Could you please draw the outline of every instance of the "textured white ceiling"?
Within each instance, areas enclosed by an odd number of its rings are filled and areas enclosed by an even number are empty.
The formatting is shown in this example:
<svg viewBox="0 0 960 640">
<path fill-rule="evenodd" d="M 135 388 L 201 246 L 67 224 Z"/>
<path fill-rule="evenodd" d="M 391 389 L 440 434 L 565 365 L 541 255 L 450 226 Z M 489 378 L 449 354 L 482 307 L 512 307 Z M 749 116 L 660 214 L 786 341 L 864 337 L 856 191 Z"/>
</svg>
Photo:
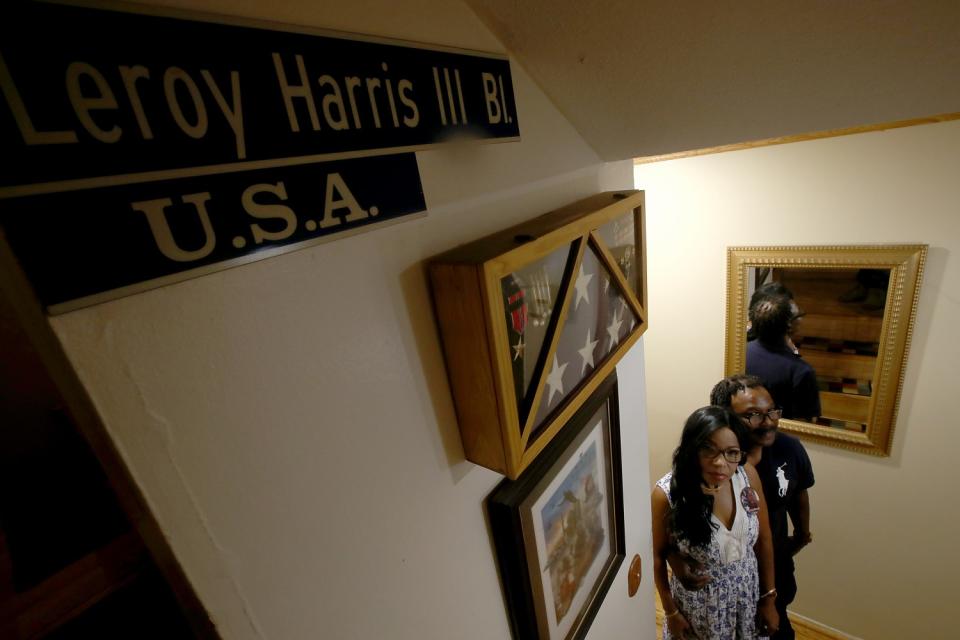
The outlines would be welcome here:
<svg viewBox="0 0 960 640">
<path fill-rule="evenodd" d="M 465 0 L 605 161 L 662 154 L 767 138 L 903 120 L 960 111 L 960 0 L 733 0 L 709 2 L 653 0 Z"/>
</svg>

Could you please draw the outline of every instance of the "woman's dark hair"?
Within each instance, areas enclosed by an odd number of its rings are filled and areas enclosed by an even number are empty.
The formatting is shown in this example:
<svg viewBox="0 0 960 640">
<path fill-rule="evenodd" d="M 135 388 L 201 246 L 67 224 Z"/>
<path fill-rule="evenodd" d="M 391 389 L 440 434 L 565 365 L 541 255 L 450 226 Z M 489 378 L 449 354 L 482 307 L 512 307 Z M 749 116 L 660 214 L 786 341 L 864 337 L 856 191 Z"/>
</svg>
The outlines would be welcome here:
<svg viewBox="0 0 960 640">
<path fill-rule="evenodd" d="M 711 521 L 713 506 L 713 497 L 705 494 L 701 491 L 702 475 L 699 456 L 701 448 L 708 444 L 712 434 L 723 428 L 730 428 L 736 436 L 742 450 L 746 451 L 748 446 L 748 434 L 741 422 L 729 409 L 717 406 L 707 406 L 696 410 L 688 418 L 683 429 L 680 446 L 674 451 L 670 489 L 669 529 L 675 538 L 687 540 L 692 546 L 708 546 L 715 525 Z"/>
</svg>

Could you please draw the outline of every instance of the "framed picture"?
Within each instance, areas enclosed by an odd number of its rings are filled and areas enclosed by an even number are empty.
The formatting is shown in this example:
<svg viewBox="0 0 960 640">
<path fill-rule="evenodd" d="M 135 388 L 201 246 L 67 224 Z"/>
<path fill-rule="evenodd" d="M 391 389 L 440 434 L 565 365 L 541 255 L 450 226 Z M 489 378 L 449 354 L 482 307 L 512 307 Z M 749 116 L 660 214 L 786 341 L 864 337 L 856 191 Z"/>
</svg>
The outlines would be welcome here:
<svg viewBox="0 0 960 640">
<path fill-rule="evenodd" d="M 600 193 L 432 258 L 429 269 L 436 314 L 466 459 L 516 479 L 533 463 L 648 327 L 644 240 L 644 193 L 635 191 Z"/>
<path fill-rule="evenodd" d="M 615 372 L 601 382 L 594 394 L 585 402 L 540 457 L 516 481 L 504 480 L 488 498 L 488 511 L 514 639 L 565 640 L 584 638 L 625 555 L 617 383 Z"/>
</svg>

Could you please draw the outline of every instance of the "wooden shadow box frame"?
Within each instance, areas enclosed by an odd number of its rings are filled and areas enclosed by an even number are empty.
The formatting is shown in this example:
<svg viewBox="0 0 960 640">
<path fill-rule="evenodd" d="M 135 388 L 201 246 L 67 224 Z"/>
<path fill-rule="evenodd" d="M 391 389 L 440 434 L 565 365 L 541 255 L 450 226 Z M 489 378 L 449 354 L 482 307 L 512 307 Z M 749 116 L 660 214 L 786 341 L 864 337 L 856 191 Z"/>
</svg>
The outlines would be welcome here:
<svg viewBox="0 0 960 640">
<path fill-rule="evenodd" d="M 430 261 L 428 270 L 465 456 L 470 461 L 517 479 L 594 391 L 647 328 L 647 311 L 643 192 L 632 190 L 600 193 L 453 250 Z M 539 341 L 524 343 L 524 336 L 540 335 Z"/>
</svg>

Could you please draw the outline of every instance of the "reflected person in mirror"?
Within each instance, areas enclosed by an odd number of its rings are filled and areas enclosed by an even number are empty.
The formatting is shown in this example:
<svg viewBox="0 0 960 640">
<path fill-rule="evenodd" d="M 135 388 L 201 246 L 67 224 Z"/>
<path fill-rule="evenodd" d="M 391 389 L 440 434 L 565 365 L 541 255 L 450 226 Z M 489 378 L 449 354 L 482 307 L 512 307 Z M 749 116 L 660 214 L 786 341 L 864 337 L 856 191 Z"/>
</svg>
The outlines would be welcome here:
<svg viewBox="0 0 960 640">
<path fill-rule="evenodd" d="M 750 341 L 756 339 L 756 334 L 753 325 L 753 313 L 761 301 L 779 296 L 784 295 L 793 300 L 793 293 L 784 285 L 777 281 L 771 281 L 758 286 L 751 296 L 750 302 L 748 308 L 747 340 Z"/>
<path fill-rule="evenodd" d="M 813 367 L 802 358 L 792 339 L 792 335 L 803 315 L 794 300 L 791 292 L 782 285 L 771 283 L 762 287 L 753 295 L 748 313 L 751 325 L 750 334 L 756 337 L 748 342 L 746 350 L 746 372 L 759 377 L 786 418 L 814 422 L 821 412 L 818 384 Z"/>
<path fill-rule="evenodd" d="M 659 480 L 651 496 L 653 516 L 654 579 L 664 610 L 664 640 L 688 639 L 711 640 L 752 640 L 769 636 L 779 628 L 779 618 L 776 610 L 772 543 L 766 509 L 757 472 L 751 464 L 744 464 L 745 452 L 751 445 L 747 429 L 729 409 L 712 406 L 696 410 L 686 421 L 680 443 L 673 456 L 672 471 Z M 676 574 L 668 579 L 667 562 L 670 554 L 686 559 L 700 571 L 703 584 L 693 589 L 686 587 Z"/>
<path fill-rule="evenodd" d="M 774 550 L 776 605 L 780 621 L 779 632 L 771 636 L 772 640 L 794 639 L 795 635 L 785 609 L 794 599 L 797 589 L 793 556 L 813 540 L 810 531 L 810 504 L 808 490 L 814 483 L 813 469 L 806 451 L 799 439 L 778 430 L 781 412 L 759 378 L 749 375 L 739 374 L 725 378 L 715 385 L 710 395 L 710 403 L 730 408 L 748 430 L 750 443 L 746 459 L 755 467 L 762 484 L 767 507 Z M 793 536 L 788 533 L 788 516 L 793 526 Z"/>
</svg>

